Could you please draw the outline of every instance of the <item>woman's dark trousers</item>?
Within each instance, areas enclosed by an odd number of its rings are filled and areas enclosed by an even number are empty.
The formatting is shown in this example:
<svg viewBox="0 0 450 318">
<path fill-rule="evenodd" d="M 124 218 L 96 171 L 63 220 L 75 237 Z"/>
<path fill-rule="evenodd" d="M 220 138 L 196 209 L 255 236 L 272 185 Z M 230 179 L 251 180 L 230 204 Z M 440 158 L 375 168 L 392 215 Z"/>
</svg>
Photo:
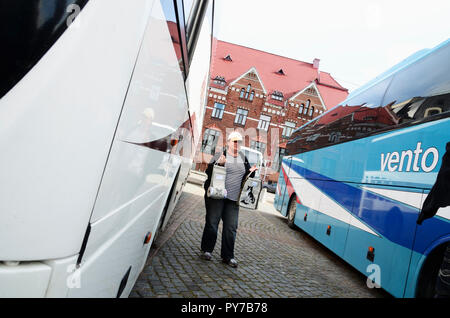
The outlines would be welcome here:
<svg viewBox="0 0 450 318">
<path fill-rule="evenodd" d="M 222 230 L 222 234 L 221 255 L 222 259 L 227 260 L 234 258 L 234 248 L 238 224 L 239 207 L 236 202 L 226 199 L 212 199 L 205 196 L 206 218 L 205 226 L 202 238 L 201 247 L 202 251 L 211 253 L 214 249 L 216 242 L 219 223 L 221 219 L 223 223 Z"/>
</svg>

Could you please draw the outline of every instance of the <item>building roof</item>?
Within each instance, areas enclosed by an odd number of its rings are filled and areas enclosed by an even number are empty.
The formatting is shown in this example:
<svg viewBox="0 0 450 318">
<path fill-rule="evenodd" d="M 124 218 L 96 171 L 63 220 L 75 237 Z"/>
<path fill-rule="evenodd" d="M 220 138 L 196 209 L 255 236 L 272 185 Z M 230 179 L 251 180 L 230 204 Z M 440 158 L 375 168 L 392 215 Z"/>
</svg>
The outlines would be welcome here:
<svg viewBox="0 0 450 318">
<path fill-rule="evenodd" d="M 279 91 L 283 93 L 285 101 L 314 82 L 317 87 L 326 107 L 329 108 L 336 105 L 347 97 L 349 91 L 340 85 L 328 72 L 319 71 L 313 67 L 313 63 L 304 62 L 251 48 L 215 39 L 214 38 L 211 75 L 211 79 L 220 76 L 225 78 L 227 85 L 247 71 L 252 67 L 255 67 L 267 92 L 269 101 L 273 91 Z M 231 61 L 224 59 L 230 55 Z M 284 75 L 279 73 L 280 69 Z"/>
</svg>

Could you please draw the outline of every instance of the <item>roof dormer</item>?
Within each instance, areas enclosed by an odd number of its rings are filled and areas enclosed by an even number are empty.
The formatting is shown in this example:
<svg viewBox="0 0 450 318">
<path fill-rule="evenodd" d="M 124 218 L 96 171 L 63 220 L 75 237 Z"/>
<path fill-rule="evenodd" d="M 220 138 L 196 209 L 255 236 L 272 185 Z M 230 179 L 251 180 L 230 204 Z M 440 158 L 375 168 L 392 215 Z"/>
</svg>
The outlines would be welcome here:
<svg viewBox="0 0 450 318">
<path fill-rule="evenodd" d="M 214 79 L 214 83 L 221 86 L 225 86 L 226 85 L 226 81 L 224 77 L 218 76 L 217 75 Z"/>
<path fill-rule="evenodd" d="M 273 91 L 271 95 L 271 98 L 279 101 L 283 101 L 283 99 L 284 97 L 282 92 L 278 91 Z"/>
</svg>

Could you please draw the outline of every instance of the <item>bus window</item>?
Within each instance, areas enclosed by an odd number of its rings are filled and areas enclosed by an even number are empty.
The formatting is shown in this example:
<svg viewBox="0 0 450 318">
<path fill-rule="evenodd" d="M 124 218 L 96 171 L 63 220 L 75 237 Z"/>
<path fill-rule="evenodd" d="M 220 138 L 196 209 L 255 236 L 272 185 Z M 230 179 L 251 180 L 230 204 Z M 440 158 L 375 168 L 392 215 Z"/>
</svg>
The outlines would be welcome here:
<svg viewBox="0 0 450 318">
<path fill-rule="evenodd" d="M 391 84 L 386 93 L 383 103 L 393 103 L 391 108 L 396 117 L 398 117 L 400 124 L 407 123 L 416 124 L 420 123 L 424 120 L 433 120 L 445 117 L 450 115 L 450 69 L 441 66 L 447 65 L 450 58 L 450 46 L 447 45 L 437 50 L 432 54 L 414 63 L 395 75 Z"/>
<path fill-rule="evenodd" d="M 66 1 L 54 0 L 40 1 L 16 0 L 14 1 L 2 1 L 0 4 L 0 40 L 2 44 L 2 48 L 0 51 L 0 67 L 2 75 L 0 81 L 0 99 L 4 95 L 19 81 L 25 76 L 28 72 L 42 57 L 57 40 L 67 28 L 70 20 L 69 17 L 73 18 L 84 7 L 88 0 L 76 0 Z"/>
<path fill-rule="evenodd" d="M 424 117 L 427 117 L 435 115 L 442 113 L 442 108 L 438 107 L 429 107 L 431 108 L 427 108 L 425 112 Z"/>
<path fill-rule="evenodd" d="M 169 1 L 164 0 L 160 1 L 166 19 L 169 32 L 172 42 L 178 61 L 179 65 L 185 80 L 188 68 L 186 66 L 187 57 L 186 53 L 186 40 L 184 23 L 184 19 L 183 2 L 179 0 Z"/>
<path fill-rule="evenodd" d="M 212 6 L 209 1 L 191 0 L 160 0 L 164 12 L 175 51 L 179 61 L 180 68 L 183 72 L 184 79 L 187 80 L 189 74 L 190 64 L 191 64 L 203 22 L 205 19 L 209 20 L 210 25 L 212 25 Z"/>
<path fill-rule="evenodd" d="M 185 26 L 187 29 L 187 25 L 193 11 L 194 4 L 195 5 L 196 5 L 198 1 L 196 0 L 184 0 L 183 2 L 184 12 L 185 22 Z"/>
<path fill-rule="evenodd" d="M 343 142 L 347 142 L 356 139 L 362 138 L 377 131 L 393 125 L 397 125 L 397 121 L 389 108 L 381 104 L 383 96 L 392 78 L 389 77 L 345 101 L 294 132 L 291 139 L 287 144 L 288 154 L 295 154 L 313 150 Z"/>
</svg>

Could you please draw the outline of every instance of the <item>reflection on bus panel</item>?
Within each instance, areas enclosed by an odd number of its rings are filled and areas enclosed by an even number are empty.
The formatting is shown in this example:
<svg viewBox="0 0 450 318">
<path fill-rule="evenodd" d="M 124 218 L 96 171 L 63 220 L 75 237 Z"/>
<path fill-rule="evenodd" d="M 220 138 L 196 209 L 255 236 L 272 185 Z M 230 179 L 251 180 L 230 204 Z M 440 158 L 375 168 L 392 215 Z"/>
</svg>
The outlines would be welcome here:
<svg viewBox="0 0 450 318">
<path fill-rule="evenodd" d="M 153 0 L 122 1 L 56 0 L 34 1 L 16 0 L 13 5 L 3 6 L 0 16 L 6 29 L 0 29 L 2 39 L 0 93 L 0 145 L 2 152 L 0 161 L 0 297 L 127 297 L 143 267 L 154 239 L 165 227 L 178 200 L 191 166 L 203 117 L 211 54 L 213 1 Z"/>
<path fill-rule="evenodd" d="M 396 297 L 433 297 L 434 286 L 446 244 L 450 241 L 450 207 L 441 207 L 433 218 L 426 220 L 420 226 L 416 222 L 424 201 L 434 184 L 450 139 L 450 39 L 432 49 L 418 52 L 352 93 L 343 102 L 294 131 L 287 145 L 288 155 L 283 158 L 274 205 L 287 218 L 289 225 L 299 227 L 372 280 L 373 268 L 379 269 L 377 284 Z"/>
</svg>

